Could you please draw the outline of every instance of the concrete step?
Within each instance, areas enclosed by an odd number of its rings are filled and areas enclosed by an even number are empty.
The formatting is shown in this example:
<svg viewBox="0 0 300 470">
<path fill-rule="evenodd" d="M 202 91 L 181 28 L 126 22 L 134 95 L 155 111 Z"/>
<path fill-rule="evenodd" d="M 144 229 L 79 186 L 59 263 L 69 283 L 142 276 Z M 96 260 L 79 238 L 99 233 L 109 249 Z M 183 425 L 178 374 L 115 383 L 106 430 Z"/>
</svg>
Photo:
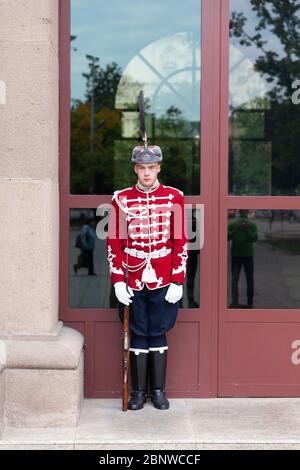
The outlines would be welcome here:
<svg viewBox="0 0 300 470">
<path fill-rule="evenodd" d="M 167 411 L 158 411 L 148 402 L 143 410 L 121 412 L 121 401 L 116 399 L 85 399 L 79 422 L 77 428 L 19 428 L 5 427 L 0 443 L 0 449 L 61 449 L 132 450 L 136 449 L 152 450 L 257 449 L 300 449 L 300 398 L 219 398 L 215 399 L 170 399 L 171 408 Z"/>
</svg>

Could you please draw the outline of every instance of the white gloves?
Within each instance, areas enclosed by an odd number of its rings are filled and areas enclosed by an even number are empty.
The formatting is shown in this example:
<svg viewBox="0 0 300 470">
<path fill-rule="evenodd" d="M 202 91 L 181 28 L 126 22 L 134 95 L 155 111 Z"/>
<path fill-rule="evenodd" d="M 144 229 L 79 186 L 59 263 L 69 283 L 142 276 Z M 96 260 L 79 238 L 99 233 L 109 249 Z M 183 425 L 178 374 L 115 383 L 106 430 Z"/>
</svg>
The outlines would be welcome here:
<svg viewBox="0 0 300 470">
<path fill-rule="evenodd" d="M 125 305 L 129 305 L 132 301 L 131 297 L 135 296 L 132 289 L 128 286 L 129 294 L 127 291 L 125 282 L 121 281 L 114 284 L 115 292 L 117 298 L 119 302 Z M 179 301 L 182 297 L 183 293 L 183 285 L 178 285 L 171 283 L 167 291 L 165 298 L 168 302 L 174 304 Z"/>
<path fill-rule="evenodd" d="M 121 281 L 114 284 L 115 292 L 116 296 L 120 303 L 125 304 L 123 305 L 128 305 L 131 303 L 132 303 L 131 297 L 133 297 L 135 295 L 130 287 L 128 287 L 129 294 L 127 291 L 126 287 L 126 283 L 122 281 Z"/>
<path fill-rule="evenodd" d="M 177 285 L 173 283 L 171 283 L 167 291 L 165 298 L 168 302 L 176 304 L 174 303 L 178 302 L 182 297 L 183 293 L 183 286 L 181 285 Z"/>
</svg>

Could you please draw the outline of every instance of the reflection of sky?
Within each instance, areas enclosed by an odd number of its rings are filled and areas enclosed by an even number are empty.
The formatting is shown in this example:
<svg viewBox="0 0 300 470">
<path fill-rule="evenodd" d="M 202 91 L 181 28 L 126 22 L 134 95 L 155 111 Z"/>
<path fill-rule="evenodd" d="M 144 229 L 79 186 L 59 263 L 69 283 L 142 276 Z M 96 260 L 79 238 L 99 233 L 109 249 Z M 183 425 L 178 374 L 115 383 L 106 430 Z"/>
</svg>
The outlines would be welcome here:
<svg viewBox="0 0 300 470">
<path fill-rule="evenodd" d="M 162 115 L 172 106 L 181 110 L 184 120 L 195 121 L 200 121 L 200 48 L 195 42 L 193 35 L 186 33 L 179 33 L 159 39 L 150 44 L 133 57 L 126 67 L 119 85 L 116 100 L 116 108 L 126 109 L 129 103 L 134 105 L 139 89 L 143 89 L 145 98 L 149 100 L 151 112 L 157 116 Z"/>
<path fill-rule="evenodd" d="M 248 103 L 255 98 L 263 98 L 267 92 L 273 89 L 276 82 L 268 83 L 266 79 L 268 75 L 258 72 L 254 70 L 254 65 L 257 59 L 265 56 L 265 52 L 254 46 L 239 45 L 239 38 L 231 37 L 230 42 L 231 46 L 230 55 L 230 104 L 236 106 Z M 259 21 L 256 12 L 253 11 L 249 0 L 230 0 L 230 12 L 243 13 L 246 18 L 246 23 L 244 27 L 245 32 L 250 36 L 257 34 L 255 28 Z M 267 41 L 263 46 L 263 50 L 277 52 L 279 60 L 286 55 L 280 40 L 271 30 L 274 26 L 267 26 L 260 31 L 263 41 Z M 269 5 L 269 10 L 273 18 L 274 14 Z"/>
<path fill-rule="evenodd" d="M 267 90 L 266 82 L 260 74 L 254 70 L 253 63 L 244 53 L 245 51 L 240 47 L 236 47 L 231 44 L 230 47 L 230 64 L 231 70 L 229 82 L 229 93 L 230 105 L 236 107 L 244 105 L 248 108 L 258 108 L 257 103 L 254 107 L 253 100 L 255 98 L 265 98 Z"/>
<path fill-rule="evenodd" d="M 255 29 L 259 21 L 257 14 L 253 10 L 250 3 L 250 0 L 230 0 L 230 12 L 243 13 L 247 20 L 245 26 L 245 32 L 251 36 L 257 33 Z M 266 25 L 266 27 L 261 30 L 263 36 L 263 40 L 268 42 L 262 46 L 265 49 L 271 51 L 275 51 L 281 56 L 285 55 L 282 45 L 278 38 L 271 30 L 272 26 Z M 248 51 L 247 56 L 255 60 L 259 56 L 263 54 L 261 50 L 254 47 L 249 47 L 243 46 L 244 49 Z M 232 41 L 238 43 L 238 39 L 232 38 Z M 275 15 L 270 11 L 273 17 Z"/>
<path fill-rule="evenodd" d="M 176 2 L 176 8 L 174 8 L 174 0 L 149 0 L 145 2 L 138 0 L 71 0 L 72 9 L 71 22 L 71 34 L 77 36 L 76 40 L 72 42 L 72 47 L 76 47 L 78 51 L 72 51 L 71 67 L 72 71 L 72 98 L 83 99 L 85 90 L 85 80 L 82 76 L 82 72 L 87 72 L 87 63 L 86 54 L 94 55 L 100 58 L 100 64 L 103 66 L 114 61 L 124 69 L 129 62 L 139 51 L 160 38 L 184 31 L 194 31 L 198 38 L 200 34 L 200 0 L 187 0 L 183 2 Z"/>
</svg>

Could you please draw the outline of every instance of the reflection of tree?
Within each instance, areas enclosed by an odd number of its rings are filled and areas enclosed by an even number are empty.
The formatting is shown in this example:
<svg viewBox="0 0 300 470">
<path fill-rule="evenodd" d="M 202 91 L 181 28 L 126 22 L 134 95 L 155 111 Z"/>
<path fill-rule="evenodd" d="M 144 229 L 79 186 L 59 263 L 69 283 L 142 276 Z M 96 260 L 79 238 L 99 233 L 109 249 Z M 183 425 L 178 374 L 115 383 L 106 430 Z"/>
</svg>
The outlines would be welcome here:
<svg viewBox="0 0 300 470">
<path fill-rule="evenodd" d="M 73 100 L 71 110 L 71 192 L 76 194 L 113 193 L 113 173 L 114 141 L 120 137 L 121 129 L 121 115 L 119 111 L 114 109 L 115 97 L 122 70 L 115 63 L 109 64 L 104 68 L 99 65 L 99 59 L 93 56 L 87 55 L 89 71 L 83 74 L 86 80 L 86 101 Z"/>
<path fill-rule="evenodd" d="M 95 77 L 95 86 L 94 90 L 95 98 L 95 107 L 96 111 L 102 108 L 105 108 L 113 110 L 115 106 L 115 98 L 117 90 L 122 74 L 121 67 L 114 62 L 110 63 L 104 68 L 100 67 Z M 86 95 L 88 100 L 90 100 L 91 92 L 88 90 Z M 88 75 L 83 74 L 88 79 Z"/>
<path fill-rule="evenodd" d="M 87 72 L 82 74 L 86 82 L 85 100 L 72 100 L 71 113 L 71 192 L 77 194 L 111 194 L 113 190 L 133 184 L 137 176 L 128 168 L 133 146 L 140 144 L 137 121 L 137 95 L 144 85 L 127 74 L 122 75 L 122 69 L 114 62 L 105 67 L 101 66 L 99 58 L 92 55 L 86 55 L 87 63 Z M 176 93 L 168 91 L 166 101 L 164 93 L 160 93 L 160 114 L 153 115 L 153 96 L 147 97 L 145 102 L 147 131 L 150 145 L 155 144 L 162 146 L 164 156 L 161 179 L 165 184 L 175 186 L 183 190 L 188 194 L 199 193 L 200 146 L 199 137 L 199 116 L 191 111 L 189 119 L 176 105 L 177 101 Z M 189 83 L 182 83 L 181 88 L 182 96 L 189 96 L 191 92 Z M 168 103 L 168 108 L 164 113 L 165 103 Z M 71 41 L 75 41 L 76 37 L 72 36 Z"/>
<path fill-rule="evenodd" d="M 90 110 L 88 104 L 83 103 L 71 110 L 71 125 L 72 129 L 71 138 L 71 184 L 72 192 L 77 194 L 112 193 L 113 166 L 111 161 L 113 157 L 113 144 L 115 139 L 119 137 L 120 131 L 120 116 L 118 112 L 105 108 L 95 114 L 95 127 L 98 123 L 105 122 L 105 126 L 102 126 L 95 130 L 94 141 L 94 150 L 90 150 Z"/>
<path fill-rule="evenodd" d="M 230 194 L 243 195 L 265 195 L 270 193 L 270 189 L 268 184 L 269 180 L 271 149 L 270 142 L 266 142 L 264 137 L 265 131 L 265 111 L 270 107 L 267 98 L 256 98 L 237 108 L 231 106 L 230 111 L 230 132 L 229 161 L 230 187 Z"/>
<path fill-rule="evenodd" d="M 94 151 L 94 144 L 95 122 L 94 116 L 95 114 L 95 82 L 97 73 L 99 70 L 99 58 L 94 56 L 88 55 L 85 57 L 90 61 L 88 65 L 90 70 L 90 74 L 83 74 L 87 81 L 87 96 L 90 103 L 90 151 Z"/>
<path fill-rule="evenodd" d="M 199 141 L 195 139 L 193 134 L 194 124 L 187 121 L 182 117 L 182 111 L 172 105 L 164 115 L 155 120 L 155 142 L 163 148 L 164 161 L 162 166 L 161 179 L 165 184 L 174 186 L 184 191 L 188 194 L 199 192 Z M 199 130 L 199 122 L 195 124 Z"/>
<path fill-rule="evenodd" d="M 188 130 L 187 127 L 187 122 L 182 118 L 182 114 L 181 110 L 176 107 L 171 106 L 162 117 L 156 119 L 155 127 L 156 135 L 164 138 L 168 137 L 172 137 L 176 139 L 187 135 Z"/>
<path fill-rule="evenodd" d="M 252 9 L 258 18 L 253 34 L 247 29 L 247 20 L 243 12 L 232 12 L 231 23 L 231 37 L 235 37 L 243 47 L 253 47 L 260 52 L 254 63 L 254 70 L 264 76 L 270 88 L 267 94 L 269 103 L 268 110 L 265 110 L 265 134 L 264 139 L 272 142 L 272 193 L 278 193 L 293 194 L 300 183 L 300 161 L 298 157 L 300 145 L 299 122 L 299 108 L 291 102 L 291 86 L 294 80 L 299 79 L 300 75 L 300 17 L 299 13 L 300 3 L 296 0 L 283 1 L 257 0 L 250 0 Z M 268 48 L 274 47 L 276 37 L 276 51 Z M 251 161 L 247 162 L 251 165 Z"/>
</svg>

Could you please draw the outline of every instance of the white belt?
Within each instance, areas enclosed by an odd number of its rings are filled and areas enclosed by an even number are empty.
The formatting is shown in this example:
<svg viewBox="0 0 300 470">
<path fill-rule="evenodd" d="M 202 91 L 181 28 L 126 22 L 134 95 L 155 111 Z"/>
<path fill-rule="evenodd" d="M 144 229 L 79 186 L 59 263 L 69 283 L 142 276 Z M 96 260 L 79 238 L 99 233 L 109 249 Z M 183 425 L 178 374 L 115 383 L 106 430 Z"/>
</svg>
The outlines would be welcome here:
<svg viewBox="0 0 300 470">
<path fill-rule="evenodd" d="M 150 253 L 135 249 L 129 248 L 126 247 L 124 251 L 129 254 L 129 255 L 137 258 L 146 259 L 152 259 L 161 258 L 166 256 L 171 253 L 172 249 L 164 247 L 160 249 L 151 251 Z"/>
</svg>

